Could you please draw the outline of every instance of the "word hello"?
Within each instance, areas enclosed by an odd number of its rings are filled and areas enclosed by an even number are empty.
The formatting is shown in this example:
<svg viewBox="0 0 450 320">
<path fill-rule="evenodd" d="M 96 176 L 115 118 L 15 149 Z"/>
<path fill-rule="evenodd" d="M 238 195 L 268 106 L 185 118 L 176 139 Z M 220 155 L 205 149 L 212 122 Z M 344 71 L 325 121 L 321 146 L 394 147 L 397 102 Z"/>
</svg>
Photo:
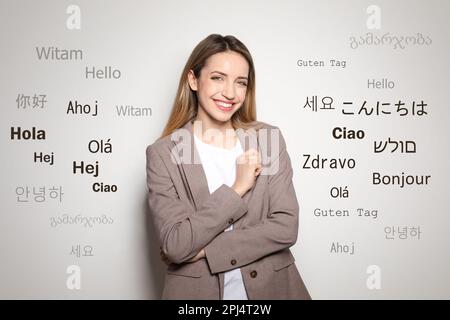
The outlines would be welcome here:
<svg viewBox="0 0 450 320">
<path fill-rule="evenodd" d="M 395 87 L 395 83 L 394 82 L 387 79 L 388 78 L 384 78 L 378 81 L 374 79 L 368 79 L 367 88 L 372 89 L 392 89 Z"/>
<path fill-rule="evenodd" d="M 102 68 L 98 68 L 94 67 L 90 68 L 86 67 L 85 70 L 85 78 L 87 79 L 91 77 L 93 79 L 119 79 L 121 76 L 121 71 L 118 69 L 114 69 L 110 66 L 105 66 Z"/>
<path fill-rule="evenodd" d="M 16 140 L 14 139 L 21 140 L 45 140 L 46 138 L 45 131 L 43 130 L 39 130 L 34 127 L 33 126 L 31 130 L 22 130 L 21 126 L 16 128 L 12 127 L 11 128 L 11 140 Z"/>
</svg>

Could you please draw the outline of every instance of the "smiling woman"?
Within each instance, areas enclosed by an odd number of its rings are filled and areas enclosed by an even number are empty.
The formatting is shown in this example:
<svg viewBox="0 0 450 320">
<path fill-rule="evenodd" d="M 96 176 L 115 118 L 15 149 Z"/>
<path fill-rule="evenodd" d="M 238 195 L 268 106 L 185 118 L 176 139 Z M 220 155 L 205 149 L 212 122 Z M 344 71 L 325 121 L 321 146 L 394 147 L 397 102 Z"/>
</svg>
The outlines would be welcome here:
<svg viewBox="0 0 450 320">
<path fill-rule="evenodd" d="M 215 54 L 207 59 L 205 64 L 200 73 L 196 75 L 194 71 L 190 70 L 188 74 L 188 79 L 191 90 L 197 92 L 197 96 L 199 105 L 197 118 L 209 122 L 210 117 L 205 114 L 214 115 L 212 118 L 223 122 L 229 120 L 232 113 L 240 108 L 245 100 L 246 96 L 249 70 L 249 64 L 245 58 L 240 54 L 233 51 L 226 51 Z M 229 126 L 230 130 L 233 127 Z"/>
<path fill-rule="evenodd" d="M 168 265 L 162 299 L 311 299 L 295 264 L 290 248 L 297 240 L 299 207 L 292 181 L 293 172 L 285 141 L 278 128 L 256 120 L 255 101 L 255 74 L 252 57 L 244 44 L 235 37 L 213 34 L 201 41 L 194 49 L 186 64 L 182 74 L 170 117 L 161 137 L 146 148 L 148 199 L 151 216 L 159 241 L 161 259 Z M 267 159 L 266 152 L 274 159 L 269 168 L 277 170 L 262 170 L 262 158 Z M 201 161 L 184 162 L 186 152 Z M 268 131 L 270 138 L 261 140 L 259 133 Z M 183 154 L 181 161 L 174 161 L 178 154 Z M 254 142 L 250 147 L 247 138 Z"/>
<path fill-rule="evenodd" d="M 178 89 L 168 122 L 160 138 L 170 135 L 174 130 L 183 126 L 187 121 L 196 118 L 198 113 L 205 114 L 212 110 L 212 106 L 217 107 L 217 111 L 230 111 L 218 116 L 232 117 L 225 124 L 231 124 L 230 128 L 238 128 L 249 129 L 255 125 L 256 116 L 255 93 L 254 87 L 255 79 L 255 72 L 252 58 L 248 50 L 239 40 L 232 36 L 221 37 L 221 35 L 213 34 L 204 39 L 195 47 L 188 60 L 180 78 Z M 202 89 L 208 89 L 207 93 Z"/>
</svg>

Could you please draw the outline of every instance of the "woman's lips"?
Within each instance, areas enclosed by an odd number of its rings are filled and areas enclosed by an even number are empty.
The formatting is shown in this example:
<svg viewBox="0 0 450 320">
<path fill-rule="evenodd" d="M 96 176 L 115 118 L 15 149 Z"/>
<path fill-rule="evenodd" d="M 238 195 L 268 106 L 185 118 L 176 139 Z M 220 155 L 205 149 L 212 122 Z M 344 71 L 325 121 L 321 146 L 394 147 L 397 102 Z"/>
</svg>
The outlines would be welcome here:
<svg viewBox="0 0 450 320">
<path fill-rule="evenodd" d="M 218 108 L 223 111 L 231 111 L 233 109 L 234 103 L 231 103 L 220 100 L 217 100 L 213 99 L 213 100 Z"/>
</svg>

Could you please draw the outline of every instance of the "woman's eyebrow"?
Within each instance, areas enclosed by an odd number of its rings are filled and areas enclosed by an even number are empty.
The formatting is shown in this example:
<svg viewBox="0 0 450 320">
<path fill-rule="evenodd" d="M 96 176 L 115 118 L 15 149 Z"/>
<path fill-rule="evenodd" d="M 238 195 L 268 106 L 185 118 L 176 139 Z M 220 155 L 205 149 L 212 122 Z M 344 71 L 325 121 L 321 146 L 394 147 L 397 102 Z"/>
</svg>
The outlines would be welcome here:
<svg viewBox="0 0 450 320">
<path fill-rule="evenodd" d="M 213 71 L 211 72 L 210 73 L 210 74 L 214 73 L 218 73 L 224 76 L 229 76 L 225 73 L 220 71 Z M 248 80 L 248 77 L 240 76 L 236 78 L 239 79 L 243 79 Z"/>
</svg>

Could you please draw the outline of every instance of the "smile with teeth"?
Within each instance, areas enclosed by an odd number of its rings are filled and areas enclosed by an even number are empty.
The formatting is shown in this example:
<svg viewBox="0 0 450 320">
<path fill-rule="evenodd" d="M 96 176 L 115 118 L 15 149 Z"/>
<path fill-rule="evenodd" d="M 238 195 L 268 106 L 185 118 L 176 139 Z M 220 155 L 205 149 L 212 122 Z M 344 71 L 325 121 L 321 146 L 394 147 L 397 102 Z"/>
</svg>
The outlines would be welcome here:
<svg viewBox="0 0 450 320">
<path fill-rule="evenodd" d="M 227 103 L 222 101 L 214 100 L 215 104 L 219 107 L 219 109 L 227 111 L 231 110 L 233 106 L 233 103 Z"/>
</svg>

